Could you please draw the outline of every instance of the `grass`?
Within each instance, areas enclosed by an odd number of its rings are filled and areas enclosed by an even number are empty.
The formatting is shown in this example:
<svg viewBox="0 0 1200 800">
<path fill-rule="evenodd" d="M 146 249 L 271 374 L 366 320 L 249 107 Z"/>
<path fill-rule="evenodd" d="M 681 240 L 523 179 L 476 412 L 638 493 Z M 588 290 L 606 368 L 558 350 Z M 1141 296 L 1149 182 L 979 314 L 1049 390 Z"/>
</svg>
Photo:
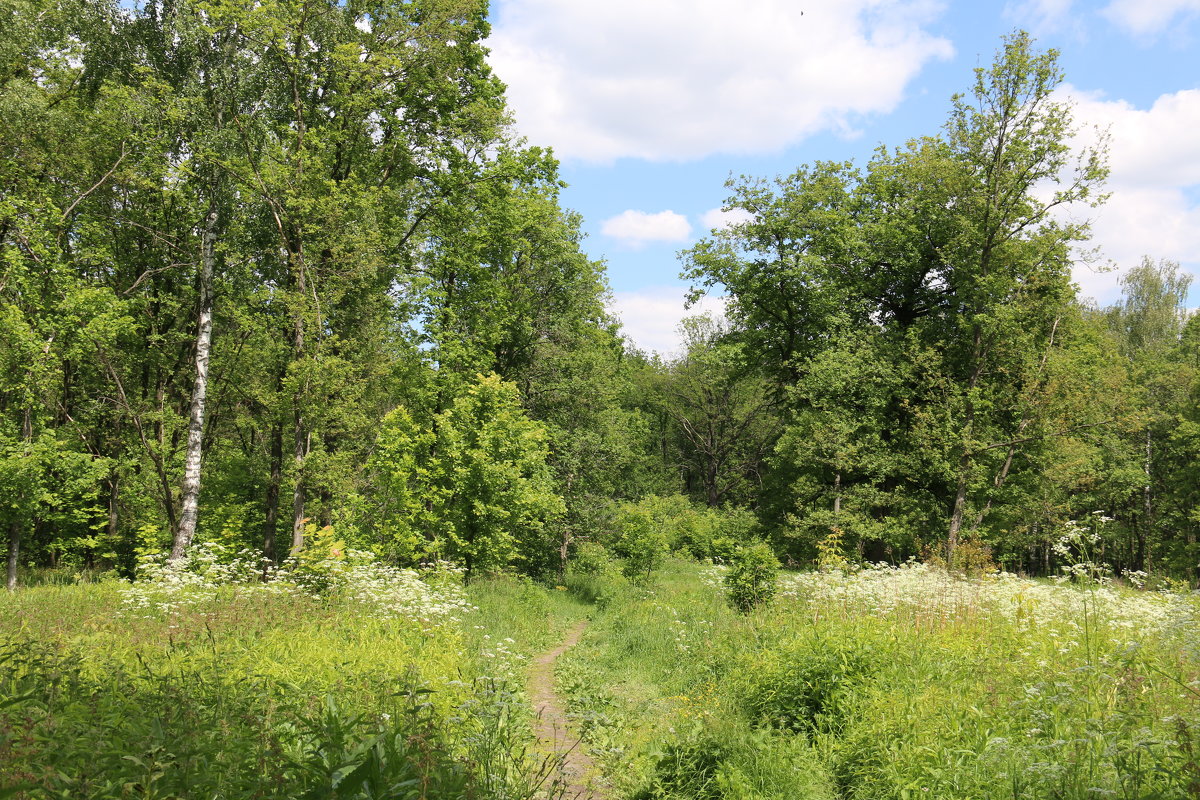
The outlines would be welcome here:
<svg viewBox="0 0 1200 800">
<path fill-rule="evenodd" d="M 554 763 L 533 751 L 523 671 L 527 656 L 548 646 L 580 611 L 575 598 L 512 578 L 480 579 L 464 594 L 458 588 L 366 570 L 317 595 L 296 588 L 195 580 L 182 586 L 168 582 L 137 589 L 115 581 L 72 585 L 47 584 L 0 597 L 0 797 L 73 798 L 528 798 L 549 785 Z M 411 615 L 388 613 L 398 607 L 417 610 Z"/>
<path fill-rule="evenodd" d="M 764 609 L 740 615 L 726 603 L 717 574 L 694 565 L 673 561 L 648 588 L 632 587 L 616 576 L 573 578 L 581 594 L 608 598 L 592 629 L 564 664 L 560 675 L 592 743 L 604 760 L 618 796 L 637 798 L 1093 798 L 1183 798 L 1200 796 L 1200 659 L 1196 650 L 1200 605 L 1195 597 L 1039 583 L 1008 577 L 966 581 L 921 566 L 848 575 L 814 573 L 784 576 L 778 601 Z"/>
<path fill-rule="evenodd" d="M 727 602 L 719 570 L 671 560 L 647 586 L 633 585 L 616 571 L 570 576 L 564 589 L 506 576 L 475 579 L 464 592 L 454 572 L 424 576 L 347 562 L 263 586 L 234 567 L 202 556 L 193 571 L 133 587 L 111 580 L 87 584 L 48 583 L 0 597 L 0 798 L 495 798 L 515 800 L 553 793 L 554 759 L 535 752 L 525 682 L 529 658 L 556 645 L 566 630 L 586 615 L 593 619 L 581 643 L 560 659 L 557 680 L 617 800 L 681 798 L 879 800 L 1010 798 L 1165 800 L 1200 796 L 1200 608 L 1195 595 L 1134 591 L 1096 584 L 1058 585 L 1006 577 L 960 579 L 926 567 L 783 575 L 774 603 L 741 614 Z"/>
</svg>

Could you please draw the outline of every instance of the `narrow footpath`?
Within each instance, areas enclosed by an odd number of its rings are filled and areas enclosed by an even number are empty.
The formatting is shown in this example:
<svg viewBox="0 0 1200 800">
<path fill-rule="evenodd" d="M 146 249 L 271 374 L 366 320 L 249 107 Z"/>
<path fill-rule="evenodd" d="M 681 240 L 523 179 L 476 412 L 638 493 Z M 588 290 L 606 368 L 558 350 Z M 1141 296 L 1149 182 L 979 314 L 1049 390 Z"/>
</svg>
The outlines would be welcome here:
<svg viewBox="0 0 1200 800">
<path fill-rule="evenodd" d="M 604 800 L 603 794 L 592 785 L 598 773 L 595 763 L 584 751 L 582 743 L 568 728 L 565 704 L 554 689 L 554 665 L 559 656 L 578 642 L 588 624 L 586 620 L 575 625 L 557 647 L 539 656 L 534 660 L 530 677 L 530 697 L 536 715 L 534 725 L 535 733 L 542 747 L 549 753 L 560 755 L 563 759 L 560 784 L 565 787 L 564 798 L 568 800 Z"/>
</svg>

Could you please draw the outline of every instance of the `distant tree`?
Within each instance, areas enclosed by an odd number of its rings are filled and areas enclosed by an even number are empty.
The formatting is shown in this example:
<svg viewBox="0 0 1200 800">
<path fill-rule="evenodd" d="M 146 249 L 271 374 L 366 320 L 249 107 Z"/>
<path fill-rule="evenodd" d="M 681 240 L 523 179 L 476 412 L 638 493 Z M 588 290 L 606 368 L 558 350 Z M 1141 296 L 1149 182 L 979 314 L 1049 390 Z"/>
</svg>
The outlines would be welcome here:
<svg viewBox="0 0 1200 800">
<path fill-rule="evenodd" d="M 732 502 L 748 503 L 760 491 L 765 457 L 772 450 L 780 428 L 770 385 L 742 356 L 743 345 L 725 340 L 727 331 L 711 316 L 685 318 L 680 328 L 684 338 L 685 355 L 667 365 L 662 378 L 663 407 L 674 424 L 685 482 L 696 488 L 704 503 L 713 508 Z"/>
<path fill-rule="evenodd" d="M 1164 260 L 1156 263 L 1147 256 L 1139 265 L 1126 272 L 1121 278 L 1122 300 L 1104 312 L 1120 353 L 1126 358 L 1135 385 L 1140 389 L 1141 421 L 1128 446 L 1138 452 L 1144 478 L 1135 503 L 1122 503 L 1136 536 L 1137 550 L 1133 560 L 1139 570 L 1153 568 L 1155 549 L 1163 535 L 1156 509 L 1156 492 L 1170 482 L 1162 468 L 1178 460 L 1168 452 L 1173 435 L 1185 429 L 1187 424 L 1179 416 L 1187 407 L 1193 372 L 1181 348 L 1181 340 L 1187 321 L 1186 301 L 1192 277 L 1180 271 L 1178 263 Z"/>
</svg>

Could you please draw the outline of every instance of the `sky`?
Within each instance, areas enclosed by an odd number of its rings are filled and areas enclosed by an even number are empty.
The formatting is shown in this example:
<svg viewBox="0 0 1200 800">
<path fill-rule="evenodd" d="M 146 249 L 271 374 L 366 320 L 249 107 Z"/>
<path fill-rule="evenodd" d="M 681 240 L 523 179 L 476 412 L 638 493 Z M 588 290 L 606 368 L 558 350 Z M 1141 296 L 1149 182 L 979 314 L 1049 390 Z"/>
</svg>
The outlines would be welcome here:
<svg viewBox="0 0 1200 800">
<path fill-rule="evenodd" d="M 1119 274 L 1145 257 L 1178 261 L 1185 270 L 1200 277 L 1200 0 L 738 0 L 493 0 L 489 63 L 507 87 L 517 130 L 531 144 L 553 147 L 566 183 L 561 204 L 583 214 L 586 253 L 605 262 L 616 314 L 637 346 L 667 354 L 678 351 L 677 324 L 684 314 L 721 310 L 721 298 L 710 297 L 686 312 L 678 253 L 724 223 L 725 181 L 734 175 L 773 178 L 818 160 L 851 160 L 863 165 L 878 145 L 898 146 L 917 136 L 937 134 L 948 115 L 952 94 L 969 91 L 975 67 L 989 67 L 1003 35 L 1019 28 L 1032 32 L 1040 48 L 1057 48 L 1066 79 L 1058 94 L 1072 104 L 1081 146 L 1109 132 L 1109 201 L 1089 214 L 1098 258 L 1081 253 L 1073 274 L 1081 295 L 1105 306 L 1120 299 Z M 1200 298 L 1200 280 L 1188 304 Z"/>
</svg>

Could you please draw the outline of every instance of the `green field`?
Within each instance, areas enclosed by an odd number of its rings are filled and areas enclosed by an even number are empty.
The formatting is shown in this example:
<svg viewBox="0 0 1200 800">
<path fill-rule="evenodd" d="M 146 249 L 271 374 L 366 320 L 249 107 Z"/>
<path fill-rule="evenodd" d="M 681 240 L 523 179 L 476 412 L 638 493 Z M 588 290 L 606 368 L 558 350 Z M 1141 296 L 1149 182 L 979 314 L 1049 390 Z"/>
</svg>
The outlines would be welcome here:
<svg viewBox="0 0 1200 800">
<path fill-rule="evenodd" d="M 920 565 L 784 574 L 773 603 L 739 614 L 726 600 L 722 568 L 671 560 L 646 583 L 634 584 L 609 567 L 568 576 L 565 588 L 505 576 L 473 580 L 464 591 L 457 572 L 412 573 L 352 559 L 262 584 L 215 561 L 176 578 L 132 585 L 116 581 L 32 588 L 0 598 L 0 796 L 84 798 L 518 798 L 554 794 L 555 760 L 534 745 L 525 683 L 529 656 L 552 647 L 572 623 L 591 617 L 582 642 L 559 661 L 557 684 L 603 773 L 598 782 L 610 798 L 1187 798 L 1200 791 L 1200 602 L 1194 594 L 1029 580 L 1001 574 L 966 579 Z"/>
</svg>

